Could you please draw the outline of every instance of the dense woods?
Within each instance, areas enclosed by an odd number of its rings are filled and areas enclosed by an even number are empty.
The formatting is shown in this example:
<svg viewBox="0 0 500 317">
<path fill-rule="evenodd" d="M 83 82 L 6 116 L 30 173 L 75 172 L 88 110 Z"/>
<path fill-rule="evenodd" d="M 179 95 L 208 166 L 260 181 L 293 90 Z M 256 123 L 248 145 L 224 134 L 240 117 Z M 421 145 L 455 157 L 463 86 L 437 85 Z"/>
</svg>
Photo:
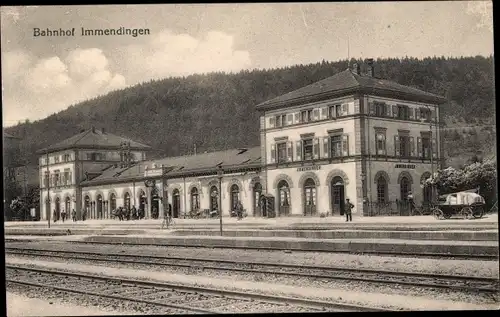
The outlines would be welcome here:
<svg viewBox="0 0 500 317">
<path fill-rule="evenodd" d="M 137 141 L 151 145 L 155 150 L 153 157 L 187 154 L 192 153 L 196 143 L 197 152 L 212 151 L 227 148 L 255 146 L 259 144 L 259 128 L 258 115 L 254 106 L 259 103 L 333 75 L 347 68 L 347 60 L 334 62 L 323 61 L 315 64 L 290 66 L 285 68 L 244 71 L 232 74 L 219 73 L 201 74 L 147 82 L 73 105 L 66 110 L 39 121 L 22 123 L 6 129 L 7 132 L 22 138 L 22 153 L 31 164 L 37 164 L 36 150 L 67 138 L 93 125 L 115 134 L 129 137 Z M 376 59 L 375 66 L 376 76 L 447 97 L 450 102 L 442 108 L 446 120 L 445 135 L 445 152 L 450 164 L 458 166 L 474 155 L 485 156 L 495 153 L 494 96 L 493 57 L 477 57 L 451 58 L 437 57 L 421 59 L 411 58 Z"/>
</svg>

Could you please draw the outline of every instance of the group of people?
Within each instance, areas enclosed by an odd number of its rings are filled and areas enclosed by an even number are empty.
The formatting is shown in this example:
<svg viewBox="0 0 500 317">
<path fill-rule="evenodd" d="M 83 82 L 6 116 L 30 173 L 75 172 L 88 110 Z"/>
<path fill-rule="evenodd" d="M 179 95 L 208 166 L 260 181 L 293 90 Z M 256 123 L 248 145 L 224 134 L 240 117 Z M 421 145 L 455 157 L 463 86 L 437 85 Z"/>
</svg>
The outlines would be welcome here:
<svg viewBox="0 0 500 317">
<path fill-rule="evenodd" d="M 62 210 L 60 213 L 60 214 L 56 212 L 55 208 L 53 211 L 53 222 L 55 223 L 60 219 L 61 219 L 63 223 L 70 215 L 63 209 Z M 73 222 L 76 222 L 77 220 L 76 211 L 73 209 L 71 213 L 71 215 Z M 86 215 L 85 211 L 82 216 L 82 220 L 85 220 Z"/>
<path fill-rule="evenodd" d="M 134 205 L 132 208 L 119 207 L 119 208 L 113 210 L 112 213 L 113 217 L 118 217 L 119 221 L 130 220 L 144 219 L 145 217 L 145 212 L 142 208 L 138 210 Z"/>
</svg>

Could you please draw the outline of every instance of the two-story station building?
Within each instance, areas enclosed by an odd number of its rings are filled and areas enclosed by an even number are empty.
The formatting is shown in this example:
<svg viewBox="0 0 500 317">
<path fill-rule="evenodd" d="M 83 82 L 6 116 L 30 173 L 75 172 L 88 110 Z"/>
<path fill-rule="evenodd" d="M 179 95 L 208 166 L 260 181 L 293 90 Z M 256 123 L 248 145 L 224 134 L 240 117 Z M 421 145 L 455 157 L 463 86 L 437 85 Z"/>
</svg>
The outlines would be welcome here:
<svg viewBox="0 0 500 317">
<path fill-rule="evenodd" d="M 148 146 L 94 129 L 89 130 L 42 151 L 40 167 L 42 181 L 45 173 L 50 173 L 50 200 L 47 200 L 47 180 L 41 190 L 46 210 L 59 210 L 63 202 L 66 209 L 75 208 L 79 216 L 85 207 L 90 218 L 108 218 L 112 209 L 134 205 L 145 210 L 148 218 L 155 209 L 162 215 L 165 202 L 172 204 L 174 217 L 182 217 L 196 210 L 222 210 L 223 216 L 229 216 L 237 201 L 241 201 L 249 216 L 275 215 L 279 216 L 328 214 L 333 215 L 343 214 L 343 206 L 347 197 L 355 206 L 353 212 L 359 215 L 371 215 L 379 213 L 399 214 L 397 201 L 405 201 L 409 191 L 413 192 L 417 204 L 430 199 L 430 191 L 420 186 L 421 182 L 443 165 L 443 158 L 441 142 L 439 105 L 446 102 L 446 98 L 375 77 L 373 64 L 368 63 L 368 74 L 362 76 L 359 65 L 330 77 L 255 106 L 260 113 L 260 147 L 224 151 L 146 161 Z M 43 169 L 47 155 L 49 159 L 47 171 Z M 222 203 L 219 207 L 219 193 Z"/>
</svg>

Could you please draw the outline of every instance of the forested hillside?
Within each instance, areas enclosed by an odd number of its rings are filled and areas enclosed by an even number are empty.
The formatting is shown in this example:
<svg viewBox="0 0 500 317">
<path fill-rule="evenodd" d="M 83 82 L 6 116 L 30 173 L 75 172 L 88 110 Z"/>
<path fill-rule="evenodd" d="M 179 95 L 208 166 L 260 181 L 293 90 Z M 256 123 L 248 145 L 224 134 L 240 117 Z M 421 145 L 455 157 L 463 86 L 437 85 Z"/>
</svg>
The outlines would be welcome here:
<svg viewBox="0 0 500 317">
<path fill-rule="evenodd" d="M 93 125 L 115 134 L 122 135 L 150 145 L 155 149 L 154 157 L 192 153 L 195 143 L 199 152 L 238 147 L 254 146 L 259 144 L 259 131 L 258 114 L 254 108 L 256 104 L 330 76 L 347 68 L 347 61 L 330 62 L 324 61 L 316 64 L 298 65 L 277 69 L 244 71 L 234 74 L 214 73 L 153 81 L 134 86 L 74 105 L 66 110 L 39 121 L 31 123 L 27 122 L 6 129 L 6 132 L 23 138 L 23 151 L 30 162 L 37 164 L 35 150 L 69 137 Z M 451 164 L 458 165 L 480 150 L 485 156 L 495 152 L 494 101 L 494 86 L 493 57 L 478 57 L 452 58 L 434 57 L 421 60 L 413 58 L 395 59 L 378 59 L 375 63 L 376 76 L 447 97 L 451 102 L 442 108 L 446 122 L 446 153 Z"/>
</svg>

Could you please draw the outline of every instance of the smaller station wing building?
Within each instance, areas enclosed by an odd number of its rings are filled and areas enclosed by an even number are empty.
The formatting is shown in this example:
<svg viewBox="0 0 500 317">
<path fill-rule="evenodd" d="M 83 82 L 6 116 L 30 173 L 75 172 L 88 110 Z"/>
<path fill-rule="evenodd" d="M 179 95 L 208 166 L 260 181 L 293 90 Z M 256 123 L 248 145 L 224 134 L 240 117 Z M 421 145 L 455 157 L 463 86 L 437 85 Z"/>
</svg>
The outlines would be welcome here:
<svg viewBox="0 0 500 317">
<path fill-rule="evenodd" d="M 41 151 L 40 166 L 42 217 L 49 211 L 56 215 L 61 209 L 74 210 L 80 218 L 84 209 L 89 219 L 103 219 L 111 217 L 112 211 L 119 207 L 142 209 L 147 218 L 162 216 L 168 202 L 171 206 L 174 217 L 208 216 L 222 209 L 222 216 L 230 216 L 239 201 L 249 216 L 288 216 L 343 215 L 346 198 L 355 205 L 353 212 L 359 216 L 388 215 L 404 215 L 407 211 L 406 199 L 410 190 L 417 204 L 429 202 L 431 193 L 420 184 L 443 165 L 443 156 L 439 106 L 446 102 L 446 98 L 376 77 L 373 63 L 369 59 L 366 74 L 362 74 L 358 65 L 325 79 L 255 106 L 260 114 L 260 146 L 153 160 L 145 160 L 149 146 L 93 128 Z"/>
</svg>

